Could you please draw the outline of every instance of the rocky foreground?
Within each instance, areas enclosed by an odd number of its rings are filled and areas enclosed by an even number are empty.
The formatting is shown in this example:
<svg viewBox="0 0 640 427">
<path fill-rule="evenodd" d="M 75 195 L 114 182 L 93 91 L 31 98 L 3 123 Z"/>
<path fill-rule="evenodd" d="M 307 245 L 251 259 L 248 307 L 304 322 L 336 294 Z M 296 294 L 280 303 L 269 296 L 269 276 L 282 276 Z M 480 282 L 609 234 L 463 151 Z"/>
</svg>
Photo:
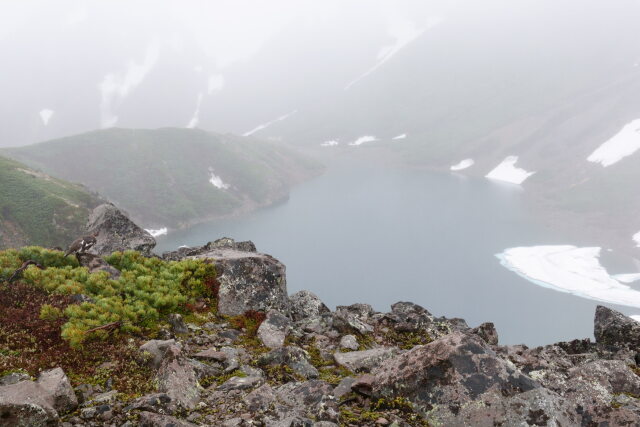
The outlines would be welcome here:
<svg viewBox="0 0 640 427">
<path fill-rule="evenodd" d="M 520 426 L 640 426 L 640 323 L 601 305 L 596 310 L 594 328 L 596 342 L 585 339 L 534 348 L 499 345 L 498 334 L 490 322 L 471 329 L 462 319 L 435 318 L 424 308 L 409 302 L 398 302 L 386 313 L 375 312 L 367 303 L 339 307 L 332 311 L 308 290 L 287 295 L 285 266 L 272 257 L 257 252 L 252 242 L 236 242 L 225 238 L 198 248 L 185 248 L 162 255 L 167 261 L 201 257 L 215 263 L 219 288 L 216 314 L 186 319 L 178 314 L 168 316 L 167 326 L 154 337 L 129 337 L 140 359 L 152 373 L 152 392 L 139 396 L 124 395 L 113 387 L 113 378 L 106 377 L 99 383 L 74 383 L 59 366 L 40 372 L 36 378 L 13 372 L 0 378 L 0 424 L 15 426 L 73 425 L 152 426 L 306 426 L 327 427 L 339 425 L 402 426 Z M 116 276 L 118 272 L 101 261 L 100 253 L 89 256 L 85 261 Z"/>
</svg>

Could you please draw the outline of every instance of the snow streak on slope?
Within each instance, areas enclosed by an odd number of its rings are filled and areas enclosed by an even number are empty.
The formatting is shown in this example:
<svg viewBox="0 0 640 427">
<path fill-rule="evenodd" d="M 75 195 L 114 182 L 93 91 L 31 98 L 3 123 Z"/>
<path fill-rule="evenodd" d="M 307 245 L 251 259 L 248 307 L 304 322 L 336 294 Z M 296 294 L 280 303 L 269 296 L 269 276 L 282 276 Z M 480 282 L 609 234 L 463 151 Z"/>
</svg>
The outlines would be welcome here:
<svg viewBox="0 0 640 427">
<path fill-rule="evenodd" d="M 599 262 L 600 247 L 579 247 L 568 245 L 553 245 L 549 246 L 519 247 L 507 249 L 501 254 L 496 255 L 501 261 L 502 265 L 530 281 L 541 286 L 589 299 L 622 305 L 640 308 L 640 292 L 613 278 Z"/>
<path fill-rule="evenodd" d="M 405 133 L 398 135 L 392 138 L 394 140 L 398 140 L 405 139 L 407 138 L 407 134 Z"/>
<path fill-rule="evenodd" d="M 159 236 L 166 235 L 168 231 L 169 230 L 165 227 L 158 229 L 145 229 L 145 231 L 149 233 L 154 238 Z"/>
<path fill-rule="evenodd" d="M 197 99 L 196 109 L 194 113 L 194 114 L 189 122 L 186 127 L 189 128 L 194 128 L 198 125 L 199 121 L 200 109 L 202 101 L 203 95 L 202 93 L 199 93 Z"/>
<path fill-rule="evenodd" d="M 639 232 L 635 234 L 634 234 L 632 238 L 636 243 L 637 247 L 640 247 L 640 232 Z"/>
<path fill-rule="evenodd" d="M 210 177 L 209 182 L 217 188 L 220 189 L 225 190 L 231 187 L 230 186 L 230 185 L 224 182 L 223 182 L 222 178 L 214 173 L 214 169 L 210 166 L 209 171 Z"/>
<path fill-rule="evenodd" d="M 320 144 L 321 146 L 326 147 L 335 146 L 339 145 L 339 142 L 336 140 L 329 140 Z"/>
<path fill-rule="evenodd" d="M 253 129 L 243 134 L 243 136 L 249 136 L 257 132 L 266 128 L 279 121 L 280 121 L 284 120 L 297 112 L 297 110 L 294 110 L 277 118 L 268 122 L 259 125 Z"/>
<path fill-rule="evenodd" d="M 615 135 L 595 150 L 587 159 L 589 162 L 599 163 L 604 167 L 615 164 L 623 158 L 632 154 L 640 148 L 640 119 L 636 119 L 626 125 Z"/>
<path fill-rule="evenodd" d="M 348 145 L 353 146 L 358 146 L 363 144 L 369 142 L 377 141 L 377 137 L 368 135 L 367 136 L 363 136 L 348 144 Z"/>
<path fill-rule="evenodd" d="M 521 184 L 529 177 L 536 172 L 529 172 L 523 169 L 515 167 L 515 164 L 518 160 L 518 156 L 507 156 L 499 165 L 486 175 L 486 178 L 516 184 Z"/>
<path fill-rule="evenodd" d="M 142 63 L 137 63 L 133 61 L 129 61 L 126 65 L 126 71 L 119 73 L 110 73 L 105 76 L 99 86 L 101 97 L 100 107 L 102 128 L 113 127 L 117 122 L 118 118 L 114 110 L 129 94 L 135 88 L 140 85 L 147 75 L 156 64 L 159 54 L 159 48 L 158 44 L 154 43 L 147 47 L 144 59 Z"/>
<path fill-rule="evenodd" d="M 457 171 L 469 168 L 470 167 L 474 164 L 474 160 L 469 158 L 463 160 L 456 164 L 451 166 L 450 169 L 452 171 Z"/>
<path fill-rule="evenodd" d="M 397 52 L 420 36 L 426 31 L 434 27 L 444 20 L 442 17 L 434 17 L 429 19 L 423 28 L 418 28 L 414 22 L 404 19 L 397 19 L 391 22 L 388 27 L 387 32 L 390 37 L 394 39 L 393 44 L 382 47 L 378 53 L 376 64 L 371 68 L 361 75 L 347 84 L 343 90 L 347 90 L 356 83 L 372 73 L 394 56 Z"/>
<path fill-rule="evenodd" d="M 44 126 L 47 126 L 49 121 L 54 113 L 54 111 L 50 109 L 44 109 L 39 112 L 39 114 Z"/>
</svg>

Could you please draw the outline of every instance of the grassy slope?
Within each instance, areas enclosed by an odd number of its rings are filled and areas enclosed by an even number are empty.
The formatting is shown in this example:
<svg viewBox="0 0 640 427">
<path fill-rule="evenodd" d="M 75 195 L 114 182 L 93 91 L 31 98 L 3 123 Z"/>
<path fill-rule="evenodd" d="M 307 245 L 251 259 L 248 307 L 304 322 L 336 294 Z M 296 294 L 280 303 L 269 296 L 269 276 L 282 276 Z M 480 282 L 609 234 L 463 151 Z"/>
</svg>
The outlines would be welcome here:
<svg viewBox="0 0 640 427">
<path fill-rule="evenodd" d="M 0 247 L 15 246 L 28 243 L 46 246 L 64 246 L 84 228 L 90 209 L 99 204 L 99 199 L 80 186 L 50 177 L 30 169 L 22 164 L 0 156 Z"/>
<path fill-rule="evenodd" d="M 164 128 L 155 130 L 112 129 L 96 131 L 20 148 L 8 150 L 9 155 L 54 175 L 81 183 L 97 191 L 126 210 L 145 226 L 177 226 L 213 217 L 226 215 L 252 207 L 266 205 L 287 195 L 291 184 L 318 171 L 319 166 L 286 149 L 257 140 L 226 135 L 219 135 L 193 129 Z M 216 188 L 209 181 L 210 176 L 209 167 L 231 187 L 226 190 Z"/>
</svg>

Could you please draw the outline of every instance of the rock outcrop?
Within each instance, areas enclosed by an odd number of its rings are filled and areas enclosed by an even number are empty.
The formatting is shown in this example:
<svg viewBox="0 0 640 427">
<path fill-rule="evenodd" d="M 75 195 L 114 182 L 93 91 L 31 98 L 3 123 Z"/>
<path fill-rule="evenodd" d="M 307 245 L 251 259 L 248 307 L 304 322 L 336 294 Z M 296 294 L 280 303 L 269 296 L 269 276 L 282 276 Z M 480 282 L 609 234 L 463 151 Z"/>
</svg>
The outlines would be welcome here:
<svg viewBox="0 0 640 427">
<path fill-rule="evenodd" d="M 250 310 L 266 312 L 271 309 L 277 310 L 285 314 L 290 314 L 290 305 L 286 285 L 286 269 L 284 265 L 274 258 L 268 255 L 256 252 L 255 246 L 250 242 L 237 242 L 229 238 L 223 238 L 197 248 L 183 248 L 177 251 L 162 254 L 165 260 L 178 260 L 188 258 L 211 259 L 215 264 L 219 284 L 218 305 L 218 312 L 225 315 L 240 315 Z"/>
<path fill-rule="evenodd" d="M 622 347 L 630 347 L 640 351 L 640 323 L 612 309 L 602 306 L 597 306 L 595 315 L 594 326 L 594 334 L 597 343 L 613 346 Z"/>
<path fill-rule="evenodd" d="M 133 250 L 138 251 L 147 256 L 151 255 L 156 243 L 155 239 L 147 232 L 141 228 L 132 221 L 120 210 L 114 204 L 106 203 L 95 208 L 90 215 L 87 224 L 87 229 L 92 233 L 99 232 L 96 243 L 90 251 L 91 253 L 102 256 L 110 254 L 115 251 Z"/>
</svg>

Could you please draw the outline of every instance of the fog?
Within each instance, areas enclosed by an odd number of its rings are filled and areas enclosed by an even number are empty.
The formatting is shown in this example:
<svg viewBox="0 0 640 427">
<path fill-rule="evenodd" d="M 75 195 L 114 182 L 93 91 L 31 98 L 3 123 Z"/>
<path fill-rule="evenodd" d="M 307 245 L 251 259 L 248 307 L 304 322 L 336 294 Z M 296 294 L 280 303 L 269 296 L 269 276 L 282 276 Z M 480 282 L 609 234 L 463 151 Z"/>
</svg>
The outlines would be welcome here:
<svg viewBox="0 0 640 427">
<path fill-rule="evenodd" d="M 483 267 L 453 278 L 436 268 L 427 286 L 478 286 L 473 271 L 481 271 L 486 282 L 496 278 L 491 301 L 508 285 L 536 288 L 536 295 L 523 310 L 531 316 L 547 299 L 559 317 L 566 301 L 578 300 L 581 326 L 597 303 L 611 304 L 629 315 L 640 314 L 635 281 L 626 281 L 638 272 L 640 237 L 640 129 L 640 2 L 634 0 L 330 1 L 293 0 L 263 1 L 71 1 L 3 0 L 0 6 L 0 153 L 54 177 L 81 184 L 125 209 L 143 228 L 168 232 L 160 246 L 197 245 L 220 236 L 208 235 L 255 228 L 260 249 L 296 263 L 290 289 L 303 289 L 307 283 L 322 295 L 322 285 L 306 276 L 301 266 L 322 256 L 334 264 L 353 258 L 352 267 L 336 269 L 353 280 L 385 242 L 368 242 L 354 255 L 318 222 L 346 205 L 328 202 L 309 218 L 314 244 L 300 246 L 294 234 L 264 234 L 274 217 L 254 213 L 279 202 L 282 222 L 299 214 L 297 206 L 315 198 L 309 189 L 296 193 L 293 186 L 309 180 L 340 200 L 351 200 L 354 179 L 364 162 L 366 173 L 380 166 L 397 185 L 417 169 L 427 174 L 414 178 L 425 185 L 399 188 L 378 183 L 376 189 L 343 213 L 352 222 L 379 200 L 394 200 L 406 210 L 421 209 L 423 220 L 400 209 L 383 210 L 384 218 L 363 218 L 364 230 L 397 223 L 399 235 L 418 229 L 430 261 L 440 253 L 452 269 L 483 259 Z M 411 299 L 411 282 L 418 301 L 438 314 L 489 320 L 500 306 L 485 300 L 477 310 L 468 301 L 455 310 L 457 292 L 444 292 L 446 298 L 433 298 L 435 290 L 420 294 L 420 274 L 402 276 L 403 298 Z M 524 339 L 539 343 L 587 330 L 566 324 L 554 334 L 539 333 L 530 321 Z M 510 311 L 495 316 L 508 331 L 508 341 L 517 342 L 518 323 L 510 324 L 520 294 L 509 292 Z M 337 279 L 336 284 L 352 287 L 379 310 L 393 302 L 389 296 L 366 295 L 366 284 Z M 492 235 L 472 234 L 469 239 L 487 239 L 486 245 L 463 245 L 464 237 L 453 232 L 462 220 Z M 458 196 L 468 192 L 508 200 L 508 215 L 497 208 L 475 211 L 482 198 Z M 432 242 L 422 222 L 430 219 L 452 230 Z M 336 248 L 304 259 L 294 247 Z M 422 245 L 415 242 L 392 256 L 407 261 Z M 374 288 L 388 286 L 394 273 L 387 270 L 385 282 L 363 275 Z M 422 199 L 422 191 L 438 195 L 438 188 L 447 188 L 448 197 Z M 339 305 L 336 286 L 333 293 L 320 296 Z M 329 227 L 334 231 L 350 225 L 337 220 Z M 382 233 L 383 237 L 402 247 L 402 241 Z M 452 211 L 466 214 L 446 222 Z"/>
</svg>

